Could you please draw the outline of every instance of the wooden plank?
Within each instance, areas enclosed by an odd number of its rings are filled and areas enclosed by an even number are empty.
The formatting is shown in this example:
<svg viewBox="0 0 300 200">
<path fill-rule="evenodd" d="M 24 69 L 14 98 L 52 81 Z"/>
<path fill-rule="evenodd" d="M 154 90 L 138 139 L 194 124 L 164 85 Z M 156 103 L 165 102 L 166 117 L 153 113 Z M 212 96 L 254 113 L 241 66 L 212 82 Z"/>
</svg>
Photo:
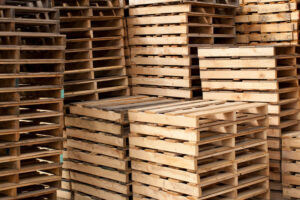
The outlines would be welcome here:
<svg viewBox="0 0 300 200">
<path fill-rule="evenodd" d="M 234 69 L 232 68 L 258 68 L 256 69 L 263 68 L 275 68 L 277 67 L 277 63 L 275 58 L 263 58 L 259 57 L 261 58 L 254 58 L 250 59 L 246 58 L 240 59 L 213 59 L 215 60 L 209 59 L 200 59 L 199 65 L 201 70 L 202 69 L 215 68 L 217 69 L 228 68 Z"/>
<path fill-rule="evenodd" d="M 152 1 L 146 0 L 129 0 L 129 6 L 147 5 L 150 4 L 166 3 L 180 2 L 180 0 L 150 0 Z"/>
<path fill-rule="evenodd" d="M 168 88 L 154 88 L 142 86 L 132 86 L 132 94 L 135 95 L 143 94 L 144 95 L 153 95 L 170 97 L 187 98 L 192 98 L 193 96 L 192 91 L 190 90 L 184 90 Z"/>
<path fill-rule="evenodd" d="M 131 27 L 135 25 L 142 25 L 161 24 L 183 24 L 188 23 L 188 19 L 186 14 L 184 13 L 181 14 L 173 16 L 145 16 L 133 17 L 129 17 L 127 20 L 128 27 Z"/>
<path fill-rule="evenodd" d="M 273 70 L 243 70 L 239 71 L 229 70 L 203 70 L 202 72 L 201 70 L 200 77 L 202 79 L 252 79 L 259 80 L 272 79 L 276 79 L 277 77 L 277 72 Z"/>
<path fill-rule="evenodd" d="M 136 122 L 134 121 L 153 123 L 162 124 L 173 125 L 177 126 L 179 124 L 182 126 L 198 128 L 198 121 L 196 118 L 192 117 L 188 117 L 180 115 L 177 116 L 173 115 L 174 116 L 170 115 L 157 114 L 142 112 L 133 112 L 129 111 L 129 120 L 132 122 Z"/>
<path fill-rule="evenodd" d="M 130 8 L 129 10 L 129 14 L 130 16 L 149 15 L 159 14 L 176 13 L 183 13 L 190 12 L 191 10 L 191 6 L 187 4 L 180 4 L 178 5 L 159 6 L 146 7 Z"/>
<path fill-rule="evenodd" d="M 66 131 L 67 136 L 70 138 L 75 138 L 92 141 L 95 142 L 99 142 L 99 143 L 111 145 L 121 147 L 125 147 L 126 143 L 125 142 L 125 138 L 116 137 L 112 135 L 104 134 L 106 133 L 96 132 L 91 132 L 84 130 L 72 128 L 67 128 Z"/>
<path fill-rule="evenodd" d="M 275 93 L 260 93 L 250 92 L 246 93 L 240 92 L 214 92 L 210 91 L 212 92 L 204 92 L 203 94 L 203 98 L 206 99 L 226 100 L 237 101 L 241 101 L 260 102 L 268 102 L 275 103 L 279 102 L 279 95 Z"/>
<path fill-rule="evenodd" d="M 96 188 L 83 184 L 72 182 L 71 185 L 72 185 L 72 189 L 76 191 L 83 192 L 81 193 L 89 194 L 96 197 L 104 199 L 125 200 L 127 200 L 127 197 L 121 195 L 113 192 L 109 192 L 109 191 L 97 188 Z"/>
<path fill-rule="evenodd" d="M 124 161 L 110 157 L 102 155 L 94 155 L 90 153 L 80 152 L 82 151 L 68 149 L 68 157 L 71 159 L 75 159 L 81 161 L 90 163 L 98 165 L 101 165 L 117 169 L 123 170 L 127 170 L 127 161 Z"/>
<path fill-rule="evenodd" d="M 202 88 L 213 90 L 238 90 L 236 91 L 243 90 L 256 90 L 260 91 L 271 90 L 278 90 L 279 88 L 278 82 L 274 81 L 228 81 L 218 81 L 220 80 L 214 81 L 213 80 L 207 81 L 203 80 L 202 83 Z"/>
<path fill-rule="evenodd" d="M 132 45 L 169 45 L 173 44 L 176 45 L 187 45 L 189 41 L 188 42 L 188 37 L 184 36 L 169 36 L 167 37 L 137 37 L 129 38 L 129 44 Z"/>
<path fill-rule="evenodd" d="M 96 154 L 100 154 L 110 156 L 115 158 L 124 159 L 126 158 L 126 153 L 124 150 L 120 150 L 116 148 L 101 144 L 87 143 L 89 142 L 80 141 L 72 139 L 68 138 L 70 139 L 67 139 L 67 148 L 69 148 L 69 147 L 78 149 L 91 152 Z"/>
<path fill-rule="evenodd" d="M 297 3 L 293 2 L 289 2 L 291 3 L 272 4 L 268 4 L 260 5 L 258 8 L 258 13 L 263 14 L 263 13 L 267 13 L 282 12 L 293 11 L 297 9 Z"/>
<path fill-rule="evenodd" d="M 258 15 L 260 14 L 244 15 L 236 16 L 235 21 L 236 19 L 236 23 L 263 23 L 280 22 L 293 21 L 297 21 L 299 18 L 299 11 L 294 11 L 290 13 L 280 13 L 272 14 Z"/>
<path fill-rule="evenodd" d="M 151 148 L 164 151 L 172 152 L 189 155 L 196 156 L 198 155 L 198 148 L 197 144 L 189 143 L 173 142 L 169 142 L 165 140 L 155 139 L 144 137 L 137 137 L 131 136 L 129 137 L 130 145 L 141 147 L 150 148 Z"/>
<path fill-rule="evenodd" d="M 283 187 L 283 193 L 284 197 L 300 198 L 300 193 L 298 188 L 293 188 Z"/>
<path fill-rule="evenodd" d="M 145 184 L 155 186 L 164 189 L 177 192 L 184 194 L 191 195 L 196 197 L 200 197 L 201 195 L 201 188 L 196 185 L 182 183 L 173 181 L 166 179 L 159 178 L 159 176 L 152 175 L 148 175 L 140 172 L 134 171 L 133 170 L 132 177 L 133 181 L 140 182 Z"/>
<path fill-rule="evenodd" d="M 200 58 L 207 57 L 244 57 L 242 56 L 253 57 L 271 56 L 275 56 L 275 51 L 274 47 L 241 47 L 239 48 L 214 48 L 210 49 L 206 48 L 198 48 L 198 55 Z"/>
<path fill-rule="evenodd" d="M 192 141 L 195 142 L 200 140 L 198 133 L 199 132 L 195 130 L 175 129 L 176 128 L 172 129 L 167 127 L 166 128 L 157 126 L 153 126 L 145 124 L 133 123 L 132 122 L 130 126 L 132 134 L 133 133 L 138 133 L 147 135 L 152 136 L 158 136 L 162 137 L 171 138 L 182 140 Z"/>
<path fill-rule="evenodd" d="M 186 25 L 169 25 L 171 26 L 155 27 L 157 26 L 149 27 L 136 27 L 130 28 L 128 29 L 128 33 L 130 37 L 137 35 L 154 35 L 158 34 L 162 35 L 181 34 L 188 34 L 188 26 Z"/>
<path fill-rule="evenodd" d="M 190 51 L 190 48 L 188 47 L 169 47 L 165 46 L 167 47 L 153 47 L 149 48 L 139 47 L 132 47 L 131 50 L 131 55 L 168 55 L 178 55 L 182 56 L 185 55 L 189 55 Z"/>
<path fill-rule="evenodd" d="M 89 174 L 114 180 L 124 183 L 127 183 L 129 180 L 128 175 L 127 175 L 116 170 L 107 169 L 91 165 L 90 165 L 86 163 L 80 163 L 67 160 L 65 161 L 64 162 L 64 166 L 65 168 Z"/>
<path fill-rule="evenodd" d="M 70 113 L 73 114 L 81 115 L 86 116 L 108 120 L 112 121 L 119 122 L 122 120 L 122 114 L 120 113 L 113 112 L 109 112 L 94 108 L 86 108 L 82 106 L 74 106 L 72 105 L 68 108 L 70 109 Z"/>
<path fill-rule="evenodd" d="M 191 80 L 187 79 L 177 79 L 163 78 L 143 77 L 140 76 L 136 77 L 132 77 L 131 80 L 132 85 L 150 85 L 163 86 L 180 87 L 192 87 L 192 83 Z"/>
<path fill-rule="evenodd" d="M 144 160 L 152 162 L 159 163 L 176 167 L 193 170 L 197 170 L 197 165 L 195 160 L 187 158 L 181 157 L 176 157 L 168 155 L 157 153 L 147 152 L 147 151 L 130 148 L 130 157 L 137 159 Z"/>
<path fill-rule="evenodd" d="M 130 74 L 135 75 L 139 74 L 144 75 L 150 75 L 173 76 L 184 77 L 191 76 L 191 69 L 182 67 L 182 68 L 177 67 L 179 68 L 163 67 L 150 67 L 136 66 L 132 66 L 131 71 L 130 69 Z"/>
<path fill-rule="evenodd" d="M 122 126 L 117 124 L 100 121 L 93 120 L 82 118 L 66 116 L 65 119 L 65 125 L 75 127 L 88 129 L 90 130 L 101 131 L 118 135 L 121 135 L 123 132 Z"/>
<path fill-rule="evenodd" d="M 118 193 L 124 194 L 126 195 L 130 194 L 129 187 L 129 186 L 124 185 L 117 182 L 110 181 L 106 179 L 101 178 L 87 175 L 71 171 L 70 174 L 71 179 L 79 182 L 82 183 L 94 186 L 112 191 Z"/>
<path fill-rule="evenodd" d="M 140 65 L 158 65 L 177 66 L 190 66 L 192 63 L 190 57 L 182 57 L 184 58 L 176 57 L 164 57 L 154 56 L 150 56 L 148 57 L 132 57 L 131 60 L 132 63 Z"/>
<path fill-rule="evenodd" d="M 133 183 L 133 193 L 145 195 L 145 196 L 153 198 L 158 199 L 162 197 L 166 200 L 189 200 L 188 197 L 183 196 L 178 194 L 179 193 L 174 193 L 168 192 L 161 190 L 158 188 L 152 187 L 148 187 L 145 185 L 140 184 L 136 183 Z"/>
<path fill-rule="evenodd" d="M 174 179 L 188 182 L 196 184 L 199 183 L 199 178 L 197 174 L 189 172 L 182 170 L 165 167 L 159 165 L 146 162 L 138 161 L 133 160 L 131 164 L 132 164 L 132 169 L 158 175 L 165 177 L 169 177 Z"/>
</svg>

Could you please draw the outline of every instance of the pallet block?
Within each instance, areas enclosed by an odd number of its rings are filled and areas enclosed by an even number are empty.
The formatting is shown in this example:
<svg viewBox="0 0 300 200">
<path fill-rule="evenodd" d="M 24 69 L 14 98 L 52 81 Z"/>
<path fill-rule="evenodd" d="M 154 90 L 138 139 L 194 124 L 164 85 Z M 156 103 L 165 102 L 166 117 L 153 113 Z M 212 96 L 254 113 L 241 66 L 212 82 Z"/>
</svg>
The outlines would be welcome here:
<svg viewBox="0 0 300 200">
<path fill-rule="evenodd" d="M 157 96 L 163 96 L 189 99 L 194 97 L 201 96 L 201 90 L 199 78 L 198 60 L 196 54 L 197 46 L 204 46 L 228 44 L 234 44 L 235 37 L 234 18 L 236 6 L 233 2 L 229 1 L 221 3 L 214 2 L 188 1 L 130 1 L 129 16 L 127 20 L 129 42 L 131 57 L 131 67 L 128 72 L 131 74 L 132 94 L 143 94 Z"/>
<path fill-rule="evenodd" d="M 241 1 L 239 10 L 236 19 L 237 27 L 237 43 L 244 45 L 248 44 L 251 45 L 294 45 L 298 44 L 299 36 L 298 19 L 299 21 L 299 6 L 297 2 L 293 1 L 276 1 L 276 3 L 269 1 Z"/>
<path fill-rule="evenodd" d="M 159 105 L 143 108 L 138 108 L 129 110 L 130 134 L 129 138 L 133 185 L 134 199 L 161 199 L 161 197 L 168 199 L 217 199 L 221 198 L 238 199 L 256 198 L 269 199 L 269 185 L 268 181 L 269 173 L 267 139 L 266 131 L 268 126 L 267 116 L 267 105 L 258 103 L 254 104 L 238 102 L 234 103 L 228 103 L 221 101 L 194 100 L 194 101 L 175 102 L 164 105 Z"/>
<path fill-rule="evenodd" d="M 297 63 L 299 46 L 279 46 L 277 47 L 245 47 L 227 48 L 199 49 L 198 53 L 200 60 L 200 72 L 201 82 L 203 89 L 203 95 L 204 99 L 212 99 L 238 101 L 257 102 L 263 102 L 268 103 L 269 122 L 270 126 L 268 133 L 268 142 L 270 157 L 270 169 L 271 167 L 270 178 L 271 182 L 270 187 L 275 190 L 281 190 L 281 137 L 289 131 L 299 130 L 298 119 L 299 121 L 299 87 Z"/>
<path fill-rule="evenodd" d="M 66 63 L 64 81 L 66 102 L 70 103 L 83 100 L 95 100 L 113 96 L 128 95 L 128 79 L 126 75 L 124 48 L 124 13 L 123 8 L 119 1 L 114 0 L 106 1 L 87 1 L 83 0 L 75 1 L 55 1 L 55 4 L 60 11 L 61 33 L 67 35 Z"/>
<path fill-rule="evenodd" d="M 95 198 L 108 199 L 130 199 L 132 194 L 131 187 L 131 163 L 128 154 L 128 150 L 129 146 L 128 141 L 129 124 L 128 117 L 128 110 L 132 108 L 142 108 L 147 106 L 160 105 L 170 102 L 174 102 L 177 100 L 171 100 L 154 97 L 139 96 L 110 98 L 106 100 L 75 103 L 70 105 L 70 113 L 65 119 L 67 142 L 67 149 L 65 157 L 64 168 L 68 173 L 70 184 L 70 191 L 74 199 L 86 198 L 91 199 Z"/>
</svg>

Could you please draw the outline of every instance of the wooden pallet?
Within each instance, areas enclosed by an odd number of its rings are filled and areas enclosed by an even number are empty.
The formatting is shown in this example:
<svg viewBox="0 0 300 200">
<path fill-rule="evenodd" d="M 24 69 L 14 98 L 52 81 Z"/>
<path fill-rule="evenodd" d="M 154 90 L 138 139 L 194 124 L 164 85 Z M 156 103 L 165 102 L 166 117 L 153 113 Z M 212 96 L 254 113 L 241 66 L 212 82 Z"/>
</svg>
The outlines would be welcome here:
<svg viewBox="0 0 300 200">
<path fill-rule="evenodd" d="M 283 184 L 283 195 L 285 199 L 296 199 L 300 198 L 299 187 L 299 182 L 298 178 L 299 170 L 298 164 L 299 166 L 298 152 L 297 152 L 299 148 L 299 135 L 300 135 L 299 131 L 293 131 L 283 136 L 282 141 L 282 162 Z"/>
<path fill-rule="evenodd" d="M 235 31 L 233 18 L 236 6 L 229 4 L 221 4 L 209 2 L 191 1 L 172 1 L 172 4 L 163 4 L 167 1 L 149 1 L 146 2 L 130 1 L 129 16 L 127 20 L 129 41 L 131 57 L 130 61 L 131 65 L 129 72 L 132 76 L 131 81 L 133 94 L 143 94 L 157 96 L 164 96 L 189 99 L 194 97 L 201 96 L 201 89 L 199 80 L 198 61 L 196 53 L 197 47 L 202 45 L 207 46 L 214 44 L 234 44 Z"/>
<path fill-rule="evenodd" d="M 297 63 L 298 55 L 298 46 L 283 46 L 279 47 L 251 47 L 229 48 L 200 49 L 198 53 L 200 58 L 200 73 L 204 99 L 211 99 L 268 103 L 270 129 L 268 131 L 268 142 L 270 157 L 270 165 L 271 171 L 270 175 L 271 185 L 271 189 L 277 190 L 281 190 L 281 136 L 290 131 L 299 130 L 298 122 L 299 116 L 299 87 Z"/>
<path fill-rule="evenodd" d="M 299 13 L 298 3 L 294 1 L 276 1 L 276 3 L 269 1 L 244 1 L 240 3 L 240 8 L 238 14 L 236 18 L 237 26 L 237 42 L 241 44 L 259 45 L 293 45 L 298 44 L 299 36 L 298 21 L 299 17 Z"/>
<path fill-rule="evenodd" d="M 128 151 L 129 146 L 128 141 L 129 126 L 128 115 L 128 110 L 132 108 L 138 108 L 171 102 L 175 102 L 177 100 L 168 100 L 155 97 L 137 96 L 127 96 L 98 101 L 94 101 L 70 104 L 70 115 L 66 116 L 65 120 L 67 140 L 67 149 L 65 157 L 64 167 L 67 171 L 70 182 L 70 190 L 75 199 L 85 195 L 85 198 L 118 199 L 128 199 L 132 196 L 131 185 L 131 167 Z"/>
<path fill-rule="evenodd" d="M 130 129 L 129 141 L 132 164 L 133 194 L 139 198 L 144 198 L 139 195 L 158 200 L 162 195 L 166 198 L 199 199 L 216 199 L 226 196 L 232 199 L 245 199 L 254 197 L 268 199 L 269 183 L 268 185 L 269 167 L 268 163 L 267 132 L 268 122 L 266 117 L 268 105 L 259 103 L 253 104 L 239 102 L 233 103 L 228 103 L 221 101 L 194 100 L 194 101 L 175 102 L 164 105 L 158 105 L 145 108 L 137 108 L 129 111 Z"/>
<path fill-rule="evenodd" d="M 55 1 L 56 5 L 60 11 L 61 33 L 66 34 L 67 38 L 66 63 L 64 81 L 65 79 L 65 95 L 66 103 L 83 100 L 96 100 L 111 96 L 128 95 L 128 79 L 126 75 L 124 49 L 124 23 L 123 25 L 124 12 L 119 2 L 115 0 L 105 1 L 87 1 L 83 0 L 75 1 L 66 1 Z"/>
</svg>

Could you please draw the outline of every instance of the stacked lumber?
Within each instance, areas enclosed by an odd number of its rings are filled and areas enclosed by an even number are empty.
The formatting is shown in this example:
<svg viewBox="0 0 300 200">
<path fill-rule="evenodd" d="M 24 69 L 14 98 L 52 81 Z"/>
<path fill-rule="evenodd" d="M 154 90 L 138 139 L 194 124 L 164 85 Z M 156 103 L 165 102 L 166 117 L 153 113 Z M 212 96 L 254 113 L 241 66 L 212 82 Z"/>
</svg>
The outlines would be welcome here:
<svg viewBox="0 0 300 200">
<path fill-rule="evenodd" d="M 269 122 L 270 126 L 268 133 L 268 141 L 270 157 L 270 163 L 271 171 L 270 175 L 271 183 L 271 190 L 281 190 L 281 136 L 292 130 L 299 130 L 299 87 L 297 75 L 297 67 L 299 55 L 299 47 L 295 46 L 281 46 L 279 47 L 248 47 L 226 48 L 199 49 L 201 82 L 203 89 L 203 98 L 206 99 L 255 102 L 263 102 L 268 103 Z"/>
<path fill-rule="evenodd" d="M 131 50 L 131 67 L 130 69 L 132 89 L 132 94 L 139 94 L 180 98 L 193 98 L 201 95 L 197 54 L 197 47 L 201 46 L 220 45 L 225 44 L 227 45 L 235 43 L 235 29 L 234 18 L 237 5 L 237 1 L 221 1 L 215 2 L 170 0 L 172 1 L 158 0 L 140 1 L 130 0 L 129 17 L 127 20 L 128 26 L 129 43 Z"/>
<path fill-rule="evenodd" d="M 267 139 L 268 120 L 267 115 L 267 105 L 262 103 L 253 103 L 235 102 L 228 103 L 221 101 L 194 100 L 192 101 L 178 102 L 144 108 L 137 108 L 129 111 L 130 129 L 130 134 L 129 138 L 133 185 L 134 200 L 155 199 L 205 200 L 226 199 L 269 199 L 269 173 Z"/>
<path fill-rule="evenodd" d="M 61 171 L 60 155 L 62 154 L 63 103 L 62 97 L 63 91 L 63 80 L 65 37 L 59 34 L 58 10 L 51 8 L 49 2 L 40 0 L 20 1 L 7 1 L 8 5 L 0 5 L 0 88 L 0 199 L 6 200 L 27 199 L 33 200 L 38 199 L 56 200 L 56 190 L 60 187 Z"/>
<path fill-rule="evenodd" d="M 281 45 L 298 44 L 299 36 L 299 6 L 297 1 L 293 0 L 266 0 L 262 1 L 258 0 L 240 0 L 240 8 L 237 15 L 236 19 L 237 27 L 237 43 L 241 44 L 250 45 Z"/>
<path fill-rule="evenodd" d="M 299 176 L 300 170 L 300 166 L 299 162 L 300 158 L 299 154 L 300 144 L 300 132 L 298 131 L 293 131 L 283 136 L 282 141 L 282 160 L 283 182 L 283 195 L 285 199 L 299 199 L 300 197 L 300 189 L 299 191 L 300 181 Z"/>
<path fill-rule="evenodd" d="M 128 136 L 129 130 L 128 109 L 136 108 L 172 102 L 177 100 L 166 100 L 155 97 L 137 96 L 131 97 L 118 97 L 105 100 L 75 103 L 70 105 L 70 115 L 66 116 L 65 120 L 67 140 L 67 155 L 64 160 L 64 168 L 66 169 L 70 180 L 70 189 L 73 194 L 73 199 L 77 200 L 86 199 L 108 199 L 129 200 L 132 194 L 131 189 L 131 177 L 130 160 L 128 154 Z"/>
<path fill-rule="evenodd" d="M 118 0 L 56 0 L 55 5 L 60 9 L 61 33 L 66 34 L 67 38 L 66 63 L 64 80 L 65 96 L 65 102 L 70 103 L 75 101 L 94 100 L 100 99 L 111 96 L 119 96 L 128 94 L 128 79 L 126 75 L 124 51 L 124 24 L 123 26 L 124 14 L 123 7 Z"/>
</svg>

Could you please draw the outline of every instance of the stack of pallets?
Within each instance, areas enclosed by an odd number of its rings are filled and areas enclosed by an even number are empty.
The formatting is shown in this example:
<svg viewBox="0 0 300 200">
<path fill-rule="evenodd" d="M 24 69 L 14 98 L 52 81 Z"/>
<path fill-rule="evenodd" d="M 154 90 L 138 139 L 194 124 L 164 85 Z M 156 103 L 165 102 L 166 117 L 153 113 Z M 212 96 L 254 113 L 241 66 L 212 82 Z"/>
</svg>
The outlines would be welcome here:
<svg viewBox="0 0 300 200">
<path fill-rule="evenodd" d="M 297 75 L 297 65 L 299 54 L 299 48 L 296 46 L 284 46 L 280 47 L 250 47 L 199 49 L 201 83 L 204 91 L 203 94 L 204 99 L 257 102 L 264 102 L 268 103 L 270 128 L 268 132 L 268 141 L 270 157 L 270 163 L 271 171 L 270 175 L 271 183 L 271 189 L 276 190 L 281 190 L 281 136 L 291 130 L 299 130 L 299 91 Z"/>
<path fill-rule="evenodd" d="M 299 199 L 300 197 L 300 189 L 299 191 L 300 183 L 300 177 L 299 179 L 300 170 L 299 166 L 300 156 L 299 152 L 300 146 L 300 132 L 298 131 L 293 131 L 283 136 L 282 141 L 282 160 L 283 182 L 283 195 L 285 199 Z"/>
<path fill-rule="evenodd" d="M 66 61 L 64 82 L 65 92 L 65 103 L 84 100 L 96 100 L 111 96 L 119 96 L 128 94 L 128 80 L 126 75 L 124 51 L 124 28 L 123 21 L 124 15 L 123 8 L 119 0 L 109 0 L 105 1 L 101 0 L 56 0 L 55 5 L 60 9 L 61 33 L 67 35 L 67 42 Z"/>
<path fill-rule="evenodd" d="M 236 18 L 237 28 L 237 43 L 241 44 L 260 45 L 279 45 L 298 44 L 299 36 L 299 10 L 298 6 L 299 2 L 292 0 L 266 0 L 262 1 L 258 0 L 240 0 L 240 8 L 238 14 Z"/>
<path fill-rule="evenodd" d="M 269 173 L 267 139 L 267 105 L 262 103 L 245 103 L 241 102 L 229 103 L 221 101 L 197 100 L 193 101 L 181 102 L 153 106 L 146 108 L 137 108 L 129 111 L 130 129 L 130 138 L 129 138 L 133 185 L 133 194 L 135 200 L 154 199 L 206 200 L 225 199 L 269 199 Z"/>
<path fill-rule="evenodd" d="M 131 81 L 133 94 L 142 94 L 158 96 L 164 96 L 180 98 L 193 98 L 201 95 L 197 54 L 197 47 L 214 45 L 231 44 L 235 44 L 235 31 L 234 18 L 237 5 L 237 1 L 228 1 L 208 2 L 199 0 L 193 1 L 170 0 L 172 1 L 158 0 L 140 1 L 130 0 L 129 18 L 127 19 L 128 27 L 129 43 L 131 50 L 131 66 L 130 73 L 132 76 Z"/>
<path fill-rule="evenodd" d="M 56 200 L 56 190 L 60 187 L 61 171 L 60 155 L 62 154 L 63 103 L 62 99 L 64 59 L 65 37 L 59 34 L 58 10 L 49 7 L 49 1 L 7 1 L 9 5 L 0 5 L 0 18 L 1 22 L 0 31 L 0 133 L 0 199 L 10 200 L 23 199 L 47 199 Z"/>
<path fill-rule="evenodd" d="M 121 97 L 98 101 L 84 102 L 71 104 L 70 109 L 70 115 L 66 116 L 65 120 L 67 140 L 67 151 L 63 166 L 67 171 L 70 181 L 69 187 L 74 196 L 72 199 L 79 200 L 84 198 L 89 199 L 93 199 L 97 198 L 104 199 L 108 199 L 129 200 L 131 196 L 131 177 L 130 162 L 128 154 L 128 136 L 129 130 L 128 109 L 137 108 L 177 101 L 175 100 L 167 100 L 154 97 L 134 96 L 132 97 Z"/>
</svg>

